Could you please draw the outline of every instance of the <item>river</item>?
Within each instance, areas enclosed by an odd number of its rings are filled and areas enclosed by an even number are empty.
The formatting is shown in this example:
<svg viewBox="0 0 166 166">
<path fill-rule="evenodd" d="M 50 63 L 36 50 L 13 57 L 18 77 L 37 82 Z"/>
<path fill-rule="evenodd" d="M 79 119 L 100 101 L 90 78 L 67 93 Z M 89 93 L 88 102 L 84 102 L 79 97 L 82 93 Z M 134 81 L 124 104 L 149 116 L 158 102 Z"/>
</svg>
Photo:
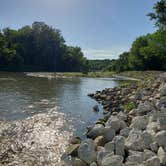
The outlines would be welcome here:
<svg viewBox="0 0 166 166">
<path fill-rule="evenodd" d="M 58 162 L 61 154 L 65 150 L 65 146 L 69 137 L 72 135 L 76 135 L 82 137 L 85 131 L 87 126 L 92 124 L 100 117 L 102 117 L 102 111 L 96 113 L 92 111 L 93 106 L 98 103 L 87 96 L 88 93 L 92 93 L 98 90 L 118 86 L 118 82 L 110 78 L 68 78 L 48 79 L 47 77 L 39 78 L 41 77 L 28 76 L 23 73 L 0 73 L 0 121 L 2 121 L 13 124 L 14 123 L 16 124 L 15 131 L 15 139 L 21 142 L 17 135 L 23 130 L 19 128 L 19 124 L 20 125 L 24 126 L 25 123 L 29 124 L 33 122 L 37 126 L 32 129 L 31 136 L 25 138 L 27 139 L 22 143 L 26 144 L 27 149 L 32 151 L 29 147 L 28 143 L 33 140 L 33 151 L 36 147 L 36 151 L 40 151 L 42 146 L 43 150 L 47 147 L 54 145 L 54 149 L 55 155 L 51 155 L 52 159 L 49 158 L 50 155 L 46 156 L 47 159 L 51 161 Z M 100 106 L 99 104 L 99 108 L 102 109 Z"/>
</svg>

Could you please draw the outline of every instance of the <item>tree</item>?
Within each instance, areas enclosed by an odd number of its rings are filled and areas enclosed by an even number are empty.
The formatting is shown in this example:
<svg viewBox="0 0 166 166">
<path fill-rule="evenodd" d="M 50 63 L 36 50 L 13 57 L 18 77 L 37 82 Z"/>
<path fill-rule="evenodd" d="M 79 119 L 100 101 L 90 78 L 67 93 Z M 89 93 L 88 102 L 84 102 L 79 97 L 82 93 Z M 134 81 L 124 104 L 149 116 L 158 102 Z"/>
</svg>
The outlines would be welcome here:
<svg viewBox="0 0 166 166">
<path fill-rule="evenodd" d="M 166 0 L 161 0 L 159 1 L 155 4 L 153 8 L 154 10 L 154 12 L 148 14 L 148 16 L 149 16 L 151 20 L 155 20 L 155 24 L 158 28 L 159 26 L 159 29 L 166 29 Z"/>
</svg>

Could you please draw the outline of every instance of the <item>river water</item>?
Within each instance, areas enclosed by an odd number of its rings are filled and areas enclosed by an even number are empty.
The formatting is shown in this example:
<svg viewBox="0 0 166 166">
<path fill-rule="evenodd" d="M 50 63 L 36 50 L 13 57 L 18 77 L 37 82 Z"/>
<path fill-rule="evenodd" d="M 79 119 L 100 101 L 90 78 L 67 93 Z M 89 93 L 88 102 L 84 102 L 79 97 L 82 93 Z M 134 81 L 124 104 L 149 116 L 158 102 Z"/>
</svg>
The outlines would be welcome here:
<svg viewBox="0 0 166 166">
<path fill-rule="evenodd" d="M 68 139 L 71 135 L 76 135 L 82 137 L 85 131 L 87 126 L 93 124 L 98 118 L 102 116 L 102 112 L 96 113 L 92 111 L 92 107 L 98 103 L 88 97 L 87 94 L 95 92 L 95 91 L 113 87 L 118 86 L 118 82 L 114 81 L 113 79 L 99 78 L 67 78 L 49 79 L 46 77 L 41 78 L 28 76 L 22 73 L 0 73 L 0 120 L 9 123 L 15 123 L 15 139 L 25 144 L 27 149 L 31 151 L 42 151 L 41 148 L 45 149 L 47 147 L 47 152 L 44 152 L 45 154 L 49 153 L 42 161 L 47 159 L 50 161 L 57 162 L 58 163 L 61 153 L 63 153 Z M 26 132 L 20 139 L 17 135 L 23 130 L 20 126 L 26 126 L 28 131 L 28 125 L 33 123 L 33 128 L 31 127 L 31 135 L 27 136 Z M 24 141 L 20 140 L 26 135 L 26 139 Z M 51 150 L 48 147 L 52 147 L 53 144 L 55 149 Z M 33 140 L 33 145 L 27 145 Z M 41 158 L 36 162 L 41 163 Z M 23 160 L 17 162 L 25 162 L 23 158 Z"/>
</svg>

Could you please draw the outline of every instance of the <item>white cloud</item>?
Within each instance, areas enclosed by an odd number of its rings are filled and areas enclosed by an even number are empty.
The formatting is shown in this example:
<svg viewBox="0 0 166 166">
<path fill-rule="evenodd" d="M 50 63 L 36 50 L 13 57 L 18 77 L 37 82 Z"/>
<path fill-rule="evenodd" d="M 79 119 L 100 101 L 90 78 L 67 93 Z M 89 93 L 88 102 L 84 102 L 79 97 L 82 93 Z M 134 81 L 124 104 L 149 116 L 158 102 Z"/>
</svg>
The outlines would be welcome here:
<svg viewBox="0 0 166 166">
<path fill-rule="evenodd" d="M 105 49 L 83 49 L 83 52 L 86 58 L 87 57 L 89 59 L 117 59 L 121 53 L 122 53 L 129 50 L 129 48 L 125 47 L 118 47 L 120 48 L 113 47 L 115 48 Z"/>
</svg>

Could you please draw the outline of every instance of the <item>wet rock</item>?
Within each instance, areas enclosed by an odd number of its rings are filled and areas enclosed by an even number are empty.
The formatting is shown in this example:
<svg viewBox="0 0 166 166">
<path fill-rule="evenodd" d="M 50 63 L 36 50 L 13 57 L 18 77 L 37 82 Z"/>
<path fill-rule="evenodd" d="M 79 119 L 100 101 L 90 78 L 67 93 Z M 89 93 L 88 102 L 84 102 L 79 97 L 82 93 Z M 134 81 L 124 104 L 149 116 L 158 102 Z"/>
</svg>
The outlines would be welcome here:
<svg viewBox="0 0 166 166">
<path fill-rule="evenodd" d="M 96 105 L 93 107 L 93 111 L 98 112 L 99 112 L 99 108 L 98 105 Z"/>
<path fill-rule="evenodd" d="M 97 157 L 96 151 L 96 147 L 93 141 L 94 140 L 88 139 L 84 141 L 80 144 L 80 146 L 78 150 L 78 154 L 79 158 L 88 164 L 92 164 L 91 163 L 96 161 L 96 155 Z"/>
<path fill-rule="evenodd" d="M 157 154 L 160 160 L 161 165 L 165 166 L 166 164 L 166 153 L 162 147 L 160 147 Z"/>
<path fill-rule="evenodd" d="M 78 137 L 72 137 L 74 138 L 70 138 L 69 143 L 72 144 L 80 144 L 81 143 L 81 139 Z"/>
<path fill-rule="evenodd" d="M 118 155 L 107 155 L 107 157 L 106 155 L 102 161 L 102 166 L 123 166 L 123 157 Z"/>
<path fill-rule="evenodd" d="M 78 154 L 78 152 L 77 151 L 80 145 L 81 144 L 70 144 L 67 149 L 66 152 L 67 154 L 73 156 L 77 156 Z"/>
</svg>

